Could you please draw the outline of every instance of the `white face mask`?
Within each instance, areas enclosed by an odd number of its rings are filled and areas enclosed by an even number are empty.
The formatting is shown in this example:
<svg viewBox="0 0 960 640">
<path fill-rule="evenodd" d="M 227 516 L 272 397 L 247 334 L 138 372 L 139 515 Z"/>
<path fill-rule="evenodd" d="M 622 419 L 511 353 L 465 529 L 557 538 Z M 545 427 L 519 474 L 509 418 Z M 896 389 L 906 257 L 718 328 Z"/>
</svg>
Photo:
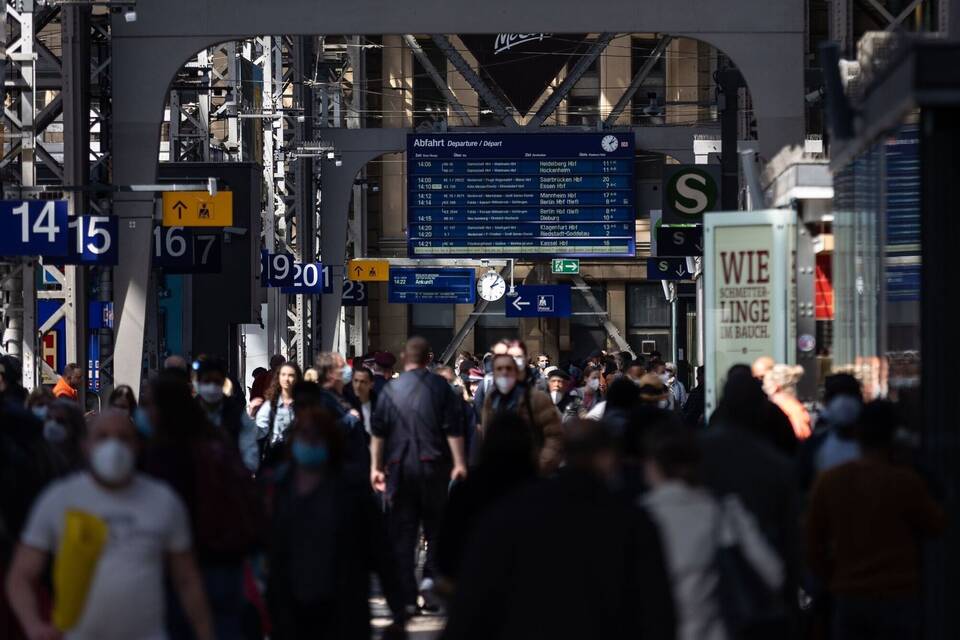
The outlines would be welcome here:
<svg viewBox="0 0 960 640">
<path fill-rule="evenodd" d="M 46 420 L 43 426 L 43 435 L 46 441 L 52 444 L 58 444 L 64 442 L 68 436 L 67 428 L 61 423 L 55 420 Z"/>
<path fill-rule="evenodd" d="M 552 391 L 551 394 L 552 399 L 554 403 L 555 404 L 559 402 L 561 395 L 562 394 L 558 391 Z"/>
<path fill-rule="evenodd" d="M 657 402 L 657 407 L 661 409 L 665 409 L 669 408 L 669 400 L 667 399 L 662 399 Z"/>
<path fill-rule="evenodd" d="M 587 386 L 590 390 L 594 391 L 598 390 L 600 386 L 600 382 L 599 378 L 592 378 L 587 381 Z"/>
<path fill-rule="evenodd" d="M 499 376 L 494 379 L 495 385 L 500 393 L 505 395 L 512 391 L 516 383 L 516 378 L 505 376 Z"/>
<path fill-rule="evenodd" d="M 223 397 L 223 390 L 222 386 L 215 383 L 195 383 L 195 387 L 198 394 L 203 400 L 209 404 L 217 404 Z"/>
<path fill-rule="evenodd" d="M 90 465 L 95 475 L 104 482 L 114 484 L 123 482 L 129 478 L 133 472 L 135 461 L 134 453 L 129 446 L 114 438 L 110 438 L 99 443 L 93 448 L 90 459 Z"/>
<path fill-rule="evenodd" d="M 518 369 L 522 369 L 525 368 L 526 364 L 525 358 L 522 356 L 515 356 L 513 357 Z"/>
</svg>

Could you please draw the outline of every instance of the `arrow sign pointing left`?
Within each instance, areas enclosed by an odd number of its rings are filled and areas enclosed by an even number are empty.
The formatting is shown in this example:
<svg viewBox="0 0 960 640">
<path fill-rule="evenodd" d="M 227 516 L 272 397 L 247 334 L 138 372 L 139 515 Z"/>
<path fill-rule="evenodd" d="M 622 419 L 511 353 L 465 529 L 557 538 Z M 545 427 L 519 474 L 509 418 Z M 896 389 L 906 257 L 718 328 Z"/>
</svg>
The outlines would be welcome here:
<svg viewBox="0 0 960 640">
<path fill-rule="evenodd" d="M 522 301 L 522 298 L 518 297 L 513 301 L 512 305 L 519 311 L 523 311 L 522 307 L 529 306 L 530 302 L 526 301 Z"/>
</svg>

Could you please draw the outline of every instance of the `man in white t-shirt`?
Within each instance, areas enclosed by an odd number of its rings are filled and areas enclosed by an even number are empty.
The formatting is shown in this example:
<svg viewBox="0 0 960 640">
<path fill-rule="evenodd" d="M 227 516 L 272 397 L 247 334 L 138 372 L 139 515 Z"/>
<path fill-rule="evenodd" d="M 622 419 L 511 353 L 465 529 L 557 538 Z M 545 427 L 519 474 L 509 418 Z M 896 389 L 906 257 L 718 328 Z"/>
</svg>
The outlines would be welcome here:
<svg viewBox="0 0 960 640">
<path fill-rule="evenodd" d="M 11 605 L 30 640 L 55 640 L 62 634 L 42 618 L 36 594 L 48 562 L 58 552 L 68 510 L 84 512 L 102 520 L 108 527 L 108 537 L 97 563 L 77 625 L 65 632 L 67 640 L 165 640 L 164 619 L 164 570 L 165 566 L 199 640 L 213 640 L 211 618 L 200 576 L 191 552 L 190 524 L 183 502 L 164 484 L 134 471 L 138 442 L 135 429 L 126 412 L 111 410 L 100 414 L 91 425 L 85 448 L 92 470 L 76 473 L 51 485 L 36 501 L 14 557 L 6 584 Z"/>
</svg>

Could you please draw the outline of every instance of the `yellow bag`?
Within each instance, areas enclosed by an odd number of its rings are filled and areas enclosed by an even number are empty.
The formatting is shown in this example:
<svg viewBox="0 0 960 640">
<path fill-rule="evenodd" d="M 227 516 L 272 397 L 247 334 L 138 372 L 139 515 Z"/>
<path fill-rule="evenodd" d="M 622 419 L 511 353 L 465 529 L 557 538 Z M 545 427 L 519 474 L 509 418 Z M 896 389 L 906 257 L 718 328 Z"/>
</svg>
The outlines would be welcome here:
<svg viewBox="0 0 960 640">
<path fill-rule="evenodd" d="M 54 601 L 53 608 L 53 622 L 55 627 L 62 631 L 67 631 L 76 625 L 82 615 L 85 603 L 96 569 L 100 556 L 108 538 L 108 524 L 96 516 L 79 510 L 68 510 L 65 515 L 65 523 L 63 535 L 55 558 L 53 570 Z"/>
</svg>

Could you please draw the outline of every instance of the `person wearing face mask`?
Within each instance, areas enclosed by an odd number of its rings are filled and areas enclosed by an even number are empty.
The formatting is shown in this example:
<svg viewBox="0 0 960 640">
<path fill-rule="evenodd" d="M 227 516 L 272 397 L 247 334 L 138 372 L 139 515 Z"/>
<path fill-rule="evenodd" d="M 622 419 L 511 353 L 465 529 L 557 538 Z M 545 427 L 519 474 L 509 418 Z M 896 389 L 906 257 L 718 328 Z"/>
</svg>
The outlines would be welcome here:
<svg viewBox="0 0 960 640">
<path fill-rule="evenodd" d="M 26 408 L 32 412 L 40 421 L 45 420 L 49 407 L 56 399 L 49 388 L 44 385 L 39 385 L 31 391 L 26 400 Z"/>
<path fill-rule="evenodd" d="M 670 395 L 661 375 L 653 373 L 649 373 L 642 376 L 637 384 L 640 392 L 640 403 L 662 409 L 670 409 Z"/>
<path fill-rule="evenodd" d="M 60 638 L 62 633 L 44 619 L 37 594 L 50 561 L 59 550 L 69 512 L 79 511 L 102 522 L 108 532 L 108 542 L 100 552 L 79 619 L 65 636 L 71 640 L 125 640 L 135 638 L 164 638 L 164 582 L 165 570 L 191 623 L 193 633 L 198 640 L 214 640 L 210 609 L 193 555 L 189 518 L 183 503 L 168 486 L 134 470 L 140 445 L 128 414 L 109 408 L 94 419 L 84 446 L 91 470 L 76 473 L 49 487 L 36 502 L 21 537 L 6 583 L 11 605 L 27 636 L 32 639 Z"/>
<path fill-rule="evenodd" d="M 571 392 L 576 404 L 576 409 L 578 416 L 583 417 L 599 403 L 602 401 L 601 382 L 601 376 L 602 372 L 597 366 L 587 365 L 583 371 L 583 385 L 579 388 Z"/>
<path fill-rule="evenodd" d="M 382 515 L 371 495 L 343 478 L 344 438 L 333 414 L 319 406 L 300 411 L 290 431 L 291 461 L 271 477 L 271 517 L 267 561 L 266 597 L 272 625 L 271 637 L 281 640 L 296 640 L 310 638 L 362 638 L 371 636 L 369 602 L 371 569 L 377 573 L 394 616 L 394 631 L 403 627 L 406 615 L 399 593 L 396 568 L 390 555 Z"/>
<path fill-rule="evenodd" d="M 49 406 L 43 425 L 43 435 L 58 462 L 59 474 L 66 474 L 78 470 L 83 467 L 85 462 L 82 448 L 86 433 L 86 424 L 84 417 L 77 404 L 71 400 L 58 399 Z"/>
<path fill-rule="evenodd" d="M 688 396 L 687 391 L 683 383 L 677 378 L 677 364 L 670 362 L 664 364 L 665 376 L 665 383 L 670 393 L 671 407 L 676 410 L 680 410 L 684 405 Z"/>
<path fill-rule="evenodd" d="M 316 400 L 336 417 L 344 432 L 347 443 L 346 448 L 347 452 L 345 466 L 351 476 L 361 485 L 365 485 L 368 478 L 370 449 L 370 438 L 365 428 L 361 411 L 355 408 L 345 395 L 345 391 L 351 387 L 353 378 L 353 369 L 340 353 L 332 352 L 323 352 L 318 355 L 315 366 L 319 375 L 320 392 Z"/>
<path fill-rule="evenodd" d="M 575 405 L 575 399 L 569 390 L 570 380 L 570 375 L 560 368 L 554 367 L 547 374 L 547 382 L 550 398 L 565 421 L 576 417 L 576 410 L 567 410 Z"/>
<path fill-rule="evenodd" d="M 226 364 L 221 359 L 213 357 L 201 357 L 194 365 L 195 374 L 194 389 L 197 395 L 197 400 L 209 420 L 214 426 L 222 428 L 239 449 L 244 463 L 250 471 L 256 471 L 260 461 L 257 426 L 247 413 L 245 405 L 241 398 L 224 395 L 224 385 L 227 379 Z"/>
<path fill-rule="evenodd" d="M 547 381 L 540 368 L 530 363 L 528 358 L 526 344 L 520 340 L 513 340 L 508 343 L 507 353 L 513 357 L 516 363 L 518 370 L 518 379 L 522 383 L 545 392 L 547 391 Z"/>
<path fill-rule="evenodd" d="M 530 425 L 533 430 L 540 470 L 543 475 L 549 475 L 556 471 L 562 461 L 563 453 L 563 428 L 560 414 L 550 397 L 545 393 L 529 386 L 520 384 L 517 365 L 513 357 L 506 354 L 494 357 L 494 388 L 485 398 L 481 413 L 481 438 L 483 429 L 500 414 L 505 412 L 518 415 Z"/>
</svg>

